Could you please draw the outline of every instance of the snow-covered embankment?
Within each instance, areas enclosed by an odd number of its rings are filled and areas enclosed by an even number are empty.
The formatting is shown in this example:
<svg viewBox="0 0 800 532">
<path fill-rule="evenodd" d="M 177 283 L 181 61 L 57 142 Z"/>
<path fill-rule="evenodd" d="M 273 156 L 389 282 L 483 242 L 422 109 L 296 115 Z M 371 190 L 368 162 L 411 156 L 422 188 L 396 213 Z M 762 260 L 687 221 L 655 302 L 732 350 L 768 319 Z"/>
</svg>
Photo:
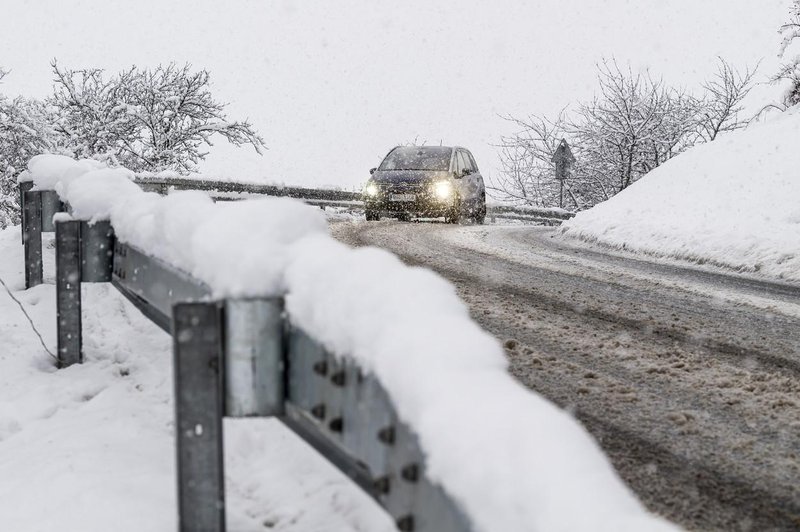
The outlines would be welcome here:
<svg viewBox="0 0 800 532">
<path fill-rule="evenodd" d="M 725 135 L 710 143 L 697 146 L 663 164 L 611 199 L 579 214 L 563 224 L 565 234 L 611 246 L 656 255 L 712 264 L 745 272 L 757 272 L 765 276 L 800 283 L 800 107 L 739 131 Z"/>
</svg>

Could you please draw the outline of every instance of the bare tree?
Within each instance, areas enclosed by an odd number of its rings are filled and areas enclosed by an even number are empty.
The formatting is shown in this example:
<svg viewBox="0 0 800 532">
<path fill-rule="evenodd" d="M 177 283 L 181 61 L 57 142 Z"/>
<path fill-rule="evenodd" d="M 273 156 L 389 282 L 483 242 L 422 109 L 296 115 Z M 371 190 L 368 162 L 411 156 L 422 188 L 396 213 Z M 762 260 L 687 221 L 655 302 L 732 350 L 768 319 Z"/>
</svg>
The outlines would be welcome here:
<svg viewBox="0 0 800 532">
<path fill-rule="evenodd" d="M 554 119 L 532 115 L 523 119 L 508 116 L 504 118 L 519 128 L 513 135 L 502 137 L 500 145 L 501 153 L 500 157 L 501 169 L 497 178 L 490 184 L 490 188 L 505 199 L 521 201 L 527 204 L 541 207 L 553 204 L 554 200 L 558 198 L 558 185 L 553 181 L 554 167 L 551 159 L 561 139 L 568 134 L 568 126 L 565 109 Z"/>
<path fill-rule="evenodd" d="M 260 154 L 265 143 L 248 121 L 229 121 L 225 114 L 226 105 L 215 100 L 209 91 L 210 74 L 204 70 L 193 72 L 190 65 L 178 66 L 172 64 L 151 69 L 140 69 L 135 66 L 106 80 L 101 70 L 62 70 L 54 60 L 52 65 L 55 76 L 55 92 L 51 103 L 60 110 L 59 130 L 71 140 L 77 155 L 106 158 L 137 171 L 174 170 L 180 172 L 193 171 L 206 155 L 216 135 L 237 146 L 249 144 Z"/>
<path fill-rule="evenodd" d="M 637 180 L 643 175 L 691 145 L 696 137 L 698 100 L 685 92 L 667 86 L 660 80 L 655 80 L 646 72 L 633 72 L 629 67 L 623 71 L 614 60 L 598 64 L 598 93 L 592 101 L 578 105 L 577 110 L 568 116 L 564 111 L 554 120 L 535 115 L 524 119 L 505 117 L 520 128 L 516 133 L 501 139 L 501 171 L 492 188 L 503 197 L 539 206 L 557 206 L 559 186 L 551 159 L 561 138 L 569 139 L 577 159 L 571 177 L 564 184 L 568 205 L 578 210 L 608 199 Z"/>
<path fill-rule="evenodd" d="M 577 184 L 582 185 L 581 194 L 589 206 L 604 200 L 629 186 L 643 175 L 685 149 L 692 143 L 690 136 L 695 129 L 696 99 L 682 91 L 667 86 L 660 80 L 653 79 L 648 72 L 633 72 L 629 67 L 623 71 L 614 60 L 603 62 L 598 68 L 599 93 L 593 101 L 581 105 L 573 122 L 573 140 L 579 163 Z"/>
<path fill-rule="evenodd" d="M 497 177 L 489 183 L 489 189 L 494 191 L 503 199 L 523 202 L 530 205 L 541 206 L 547 202 L 547 197 L 551 195 L 547 189 L 543 171 L 539 171 L 525 146 L 509 144 L 500 146 L 500 159 L 501 169 Z"/>
<path fill-rule="evenodd" d="M 787 85 L 787 89 L 783 96 L 783 100 L 779 105 L 784 109 L 800 103 L 800 57 L 797 57 L 784 64 L 776 75 L 772 78 L 774 82 L 785 82 Z M 779 33 L 782 37 L 780 48 L 780 56 L 785 57 L 789 48 L 796 40 L 800 40 L 800 0 L 793 0 L 788 21 L 780 27 Z"/>
<path fill-rule="evenodd" d="M 698 133 L 704 141 L 713 141 L 721 133 L 740 129 L 746 126 L 750 120 L 741 118 L 743 107 L 742 103 L 753 87 L 753 80 L 758 68 L 758 64 L 752 70 L 748 67 L 742 72 L 732 66 L 720 56 L 717 71 L 711 79 L 702 84 L 705 93 L 698 116 Z"/>
</svg>

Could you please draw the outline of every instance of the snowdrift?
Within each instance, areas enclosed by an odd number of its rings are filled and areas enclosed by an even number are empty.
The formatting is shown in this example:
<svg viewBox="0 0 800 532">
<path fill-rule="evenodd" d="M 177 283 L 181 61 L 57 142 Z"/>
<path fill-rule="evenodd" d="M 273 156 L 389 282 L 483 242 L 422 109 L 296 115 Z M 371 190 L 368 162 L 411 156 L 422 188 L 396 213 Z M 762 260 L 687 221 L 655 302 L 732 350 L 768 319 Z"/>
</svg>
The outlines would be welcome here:
<svg viewBox="0 0 800 532">
<path fill-rule="evenodd" d="M 45 154 L 31 160 L 28 169 L 36 187 L 55 189 L 73 208 L 73 217 L 90 220 L 111 219 L 118 238 L 167 261 L 206 282 L 219 297 L 284 295 L 289 318 L 336 354 L 350 357 L 382 382 L 402 419 L 418 433 L 432 481 L 439 483 L 462 507 L 480 531 L 621 531 L 674 530 L 674 526 L 648 513 L 620 480 L 592 437 L 569 415 L 517 383 L 506 371 L 507 362 L 500 344 L 471 321 L 468 310 L 449 283 L 428 270 L 408 267 L 390 253 L 374 248 L 352 249 L 330 238 L 322 212 L 292 199 L 274 198 L 232 203 L 213 203 L 206 195 L 190 191 L 163 197 L 142 191 L 130 181 L 132 174 L 124 169 L 99 168 L 96 164 Z"/>
<path fill-rule="evenodd" d="M 665 163 L 613 198 L 579 214 L 562 225 L 566 235 L 619 248 L 715 265 L 792 282 L 800 282 L 800 107 L 745 129 L 722 137 L 713 142 L 695 147 Z"/>
</svg>

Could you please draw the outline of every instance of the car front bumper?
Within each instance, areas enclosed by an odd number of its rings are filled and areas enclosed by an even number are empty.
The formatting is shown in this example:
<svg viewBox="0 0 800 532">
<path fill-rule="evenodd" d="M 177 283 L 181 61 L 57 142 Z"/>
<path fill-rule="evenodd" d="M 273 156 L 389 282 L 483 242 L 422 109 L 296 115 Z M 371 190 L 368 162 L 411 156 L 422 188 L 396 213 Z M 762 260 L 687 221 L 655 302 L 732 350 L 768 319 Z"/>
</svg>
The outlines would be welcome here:
<svg viewBox="0 0 800 532">
<path fill-rule="evenodd" d="M 441 200 L 430 195 L 425 195 L 417 194 L 412 201 L 395 201 L 389 198 L 389 193 L 375 197 L 365 197 L 364 202 L 365 208 L 370 211 L 392 214 L 412 214 L 427 217 L 437 217 L 446 216 L 452 213 L 455 203 L 453 199 Z"/>
</svg>

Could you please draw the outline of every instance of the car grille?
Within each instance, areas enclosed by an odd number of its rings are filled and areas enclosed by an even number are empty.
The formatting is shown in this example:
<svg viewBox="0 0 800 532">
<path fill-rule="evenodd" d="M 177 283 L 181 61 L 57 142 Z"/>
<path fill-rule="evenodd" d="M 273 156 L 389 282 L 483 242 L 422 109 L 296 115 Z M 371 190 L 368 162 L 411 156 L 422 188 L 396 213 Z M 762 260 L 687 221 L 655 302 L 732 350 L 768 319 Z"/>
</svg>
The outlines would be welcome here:
<svg viewBox="0 0 800 532">
<path fill-rule="evenodd" d="M 421 194 L 426 192 L 426 187 L 422 184 L 418 184 L 399 183 L 395 184 L 387 184 L 383 190 L 387 193 L 398 194 Z"/>
</svg>

